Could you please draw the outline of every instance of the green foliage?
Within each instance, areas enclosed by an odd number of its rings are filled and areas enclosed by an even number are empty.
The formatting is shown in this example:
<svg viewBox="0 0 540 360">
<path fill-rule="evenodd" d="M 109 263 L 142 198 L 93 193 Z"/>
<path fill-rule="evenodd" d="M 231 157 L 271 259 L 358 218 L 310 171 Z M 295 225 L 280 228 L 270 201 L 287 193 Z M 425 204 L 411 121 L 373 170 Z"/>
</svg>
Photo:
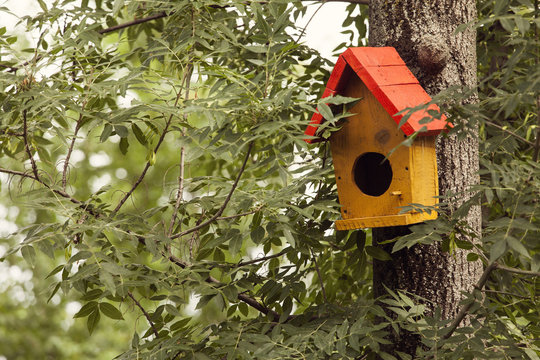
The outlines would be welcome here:
<svg viewBox="0 0 540 360">
<path fill-rule="evenodd" d="M 40 2 L 41 13 L 22 20 L 38 38 L 35 48 L 25 50 L 14 35 L 0 29 L 0 106 L 1 199 L 27 215 L 14 218 L 18 230 L 2 239 L 9 247 L 3 263 L 33 269 L 35 283 L 50 285 L 50 291 L 35 296 L 54 321 L 60 321 L 68 300 L 81 304 L 69 334 L 93 334 L 80 342 L 98 343 L 111 333 L 106 324 L 115 323 L 119 359 L 296 358 L 397 358 L 386 352 L 389 330 L 419 333 L 425 346 L 416 355 L 442 358 L 521 357 L 538 358 L 538 280 L 499 269 L 493 272 L 485 292 L 476 291 L 463 301 L 471 305 L 472 323 L 449 336 L 449 323 L 435 313 L 427 317 L 417 298 L 397 292 L 377 303 L 371 296 L 371 259 L 389 260 L 392 256 L 372 244 L 369 232 L 333 232 L 331 225 L 339 215 L 330 154 L 325 142 L 315 150 L 307 147 L 302 135 L 332 64 L 302 44 L 294 22 L 306 10 L 299 1 L 256 2 L 195 0 L 170 2 L 88 1 Z M 482 141 L 482 182 L 475 191 L 486 211 L 482 242 L 474 245 L 459 239 L 467 231 L 460 220 L 470 202 L 452 218 L 416 226 L 413 234 L 396 242 L 397 248 L 440 241 L 445 249 L 463 248 L 471 251 L 470 261 L 494 261 L 527 272 L 539 272 L 539 167 L 536 161 L 538 72 L 538 19 L 529 1 L 482 1 L 479 23 L 479 104 L 454 107 L 455 116 L 470 119 L 455 131 L 466 131 L 468 126 L 480 126 Z M 365 7 L 349 5 L 349 11 L 362 10 L 354 25 L 365 36 Z M 333 116 L 331 107 L 320 106 L 333 120 L 327 132 L 334 131 L 344 114 Z M 29 358 L 7 352 L 14 342 L 0 342 L 0 356 Z M 154 19 L 112 31 L 110 27 L 150 16 Z M 337 97 L 326 103 L 341 105 L 356 100 Z M 55 349 L 50 358 L 70 357 L 69 352 Z M 63 334 L 52 322 L 45 331 Z M 26 311 L 36 313 L 38 305 L 28 302 Z M 388 305 L 396 319 L 385 313 L 380 304 Z M 55 306 L 46 299 L 66 299 Z M 90 349 L 87 358 L 100 356 Z M 0 322 L 2 333 L 9 326 Z"/>
</svg>

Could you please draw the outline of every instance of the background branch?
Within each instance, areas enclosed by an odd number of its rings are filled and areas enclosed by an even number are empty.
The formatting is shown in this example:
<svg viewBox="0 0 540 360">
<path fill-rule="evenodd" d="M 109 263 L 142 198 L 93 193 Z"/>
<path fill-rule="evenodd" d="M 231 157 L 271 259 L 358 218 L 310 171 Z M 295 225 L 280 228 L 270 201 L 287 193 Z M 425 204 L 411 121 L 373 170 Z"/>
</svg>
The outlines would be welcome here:
<svg viewBox="0 0 540 360">
<path fill-rule="evenodd" d="M 143 18 L 138 19 L 103 29 L 98 31 L 99 34 L 104 34 L 124 29 L 128 27 L 148 22 L 154 20 L 166 17 L 173 14 L 168 14 L 165 12 L 160 12 L 160 13 Z M 356 4 L 369 5 L 369 0 L 322 0 L 323 3 L 332 2 L 343 2 L 347 3 Z M 211 8 L 227 8 L 231 6 L 210 5 Z M 304 1 L 314 1 L 312 0 L 301 0 Z M 14 68 L 5 66 L 7 68 L 13 69 Z"/>
<path fill-rule="evenodd" d="M 455 319 L 453 321 L 449 328 L 449 331 L 441 338 L 444 340 L 448 339 L 453 334 L 467 314 L 470 309 L 475 302 L 469 302 L 461 307 L 461 308 Z M 480 278 L 475 286 L 475 289 L 482 290 L 486 283 L 492 271 L 497 268 L 497 263 L 493 262 L 487 266 Z"/>
<path fill-rule="evenodd" d="M 150 160 L 146 163 L 142 172 L 135 183 L 134 183 L 132 187 L 119 202 L 111 214 L 112 218 L 120 210 L 123 205 L 143 180 L 150 166 L 152 166 Z M 173 118 L 173 114 L 171 114 L 159 139 L 153 151 L 155 155 L 158 151 L 167 133 Z M 175 100 L 174 107 L 176 107 L 178 103 L 181 96 L 180 90 L 177 95 Z"/>
<path fill-rule="evenodd" d="M 139 301 L 137 301 L 133 295 L 129 290 L 127 293 L 129 297 L 133 300 L 136 305 L 142 312 L 146 318 L 153 331 L 153 332 L 157 339 L 159 336 L 159 334 L 155 326 L 146 310 L 143 308 Z"/>
<path fill-rule="evenodd" d="M 176 234 L 170 237 L 171 239 L 175 239 L 193 232 L 198 230 L 217 220 L 222 214 L 231 198 L 233 193 L 237 186 L 241 176 L 244 171 L 251 152 L 253 146 L 253 142 L 250 142 L 248 148 L 244 161 L 240 170 L 234 182 L 228 195 L 220 209 L 209 219 L 194 227 L 185 231 Z"/>
<path fill-rule="evenodd" d="M 65 192 L 67 184 L 67 175 L 69 164 L 70 159 L 72 154 L 77 136 L 82 124 L 83 112 L 87 102 L 85 100 L 82 105 L 80 114 L 78 119 L 76 125 L 74 132 L 64 163 L 62 175 L 62 188 Z"/>
<path fill-rule="evenodd" d="M 35 160 L 32 155 L 28 139 L 27 115 L 27 111 L 25 108 L 22 113 L 23 117 L 23 138 L 25 150 L 28 156 L 31 163 L 32 171 L 36 180 L 40 182 L 41 182 L 38 173 L 38 169 Z"/>
<path fill-rule="evenodd" d="M 276 311 L 272 310 L 260 303 L 255 299 L 243 293 L 237 295 L 238 299 L 262 313 L 266 315 L 271 317 L 272 321 L 279 321 L 280 315 Z M 175 264 L 183 269 L 189 267 L 186 263 L 180 259 L 172 255 L 167 258 Z M 209 276 L 205 281 L 209 283 L 214 284 L 219 287 L 224 285 L 218 280 L 211 276 Z"/>
</svg>

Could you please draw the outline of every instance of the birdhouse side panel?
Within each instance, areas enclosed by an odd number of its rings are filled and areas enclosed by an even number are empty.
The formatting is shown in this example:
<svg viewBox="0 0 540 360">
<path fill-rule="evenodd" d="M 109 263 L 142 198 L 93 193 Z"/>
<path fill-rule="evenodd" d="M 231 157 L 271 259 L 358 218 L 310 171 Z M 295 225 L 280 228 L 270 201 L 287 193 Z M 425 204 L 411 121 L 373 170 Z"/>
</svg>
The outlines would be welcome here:
<svg viewBox="0 0 540 360">
<path fill-rule="evenodd" d="M 400 210 L 399 206 L 404 206 L 412 202 L 411 191 L 411 177 L 409 171 L 410 149 L 404 146 L 400 147 L 390 155 L 387 161 L 383 162 L 390 151 L 404 140 L 404 136 L 391 117 L 358 77 L 353 76 L 344 90 L 342 95 L 351 97 L 362 98 L 348 111 L 353 114 L 343 122 L 341 129 L 333 134 L 330 139 L 338 193 L 343 219 L 351 219 L 397 215 Z"/>
<path fill-rule="evenodd" d="M 412 203 L 421 204 L 427 206 L 432 206 L 438 203 L 438 182 L 436 154 L 435 137 L 417 137 L 411 147 L 410 155 L 411 171 L 412 197 Z M 436 214 L 433 212 L 431 218 L 436 218 Z"/>
</svg>

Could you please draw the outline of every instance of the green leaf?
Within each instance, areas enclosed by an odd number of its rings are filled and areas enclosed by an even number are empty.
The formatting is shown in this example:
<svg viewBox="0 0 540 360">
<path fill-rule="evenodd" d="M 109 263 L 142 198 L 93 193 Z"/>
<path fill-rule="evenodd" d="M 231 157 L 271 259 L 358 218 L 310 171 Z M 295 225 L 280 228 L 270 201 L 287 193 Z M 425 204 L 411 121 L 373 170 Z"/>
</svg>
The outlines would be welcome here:
<svg viewBox="0 0 540 360">
<path fill-rule="evenodd" d="M 60 265 L 56 267 L 44 278 L 46 279 L 52 276 L 61 271 L 64 267 L 64 265 Z"/>
<path fill-rule="evenodd" d="M 115 125 L 114 128 L 115 133 L 122 138 L 127 138 L 129 134 L 129 132 L 125 125 Z"/>
<path fill-rule="evenodd" d="M 25 261 L 32 267 L 34 267 L 36 254 L 35 249 L 31 246 L 30 245 L 26 245 L 21 248 L 21 253 Z"/>
<path fill-rule="evenodd" d="M 132 129 L 132 130 L 136 138 L 139 142 L 140 144 L 145 145 L 147 144 L 147 140 L 139 126 L 136 124 L 134 123 L 131 125 Z"/>
<path fill-rule="evenodd" d="M 334 119 L 334 116 L 330 108 L 327 104 L 323 103 L 319 103 L 319 104 L 317 109 L 322 116 L 327 120 L 331 120 Z"/>
<path fill-rule="evenodd" d="M 508 236 L 506 240 L 507 243 L 510 248 L 511 249 L 525 257 L 529 259 L 531 258 L 531 257 L 528 251 L 525 247 L 520 241 L 515 238 L 511 236 Z"/>
<path fill-rule="evenodd" d="M 507 245 L 506 241 L 498 241 L 494 243 L 490 249 L 490 262 L 493 262 L 500 258 L 506 251 L 506 245 Z"/>
<path fill-rule="evenodd" d="M 44 1 L 42 0 L 38 0 L 39 5 L 44 12 L 47 12 L 47 7 Z"/>
<path fill-rule="evenodd" d="M 367 254 L 371 256 L 376 259 L 383 261 L 387 261 L 391 260 L 391 256 L 385 251 L 382 248 L 373 246 L 366 246 L 365 249 Z"/>
<path fill-rule="evenodd" d="M 283 230 L 283 231 L 286 241 L 294 248 L 296 245 L 296 241 L 290 230 L 286 229 Z"/>
<path fill-rule="evenodd" d="M 113 275 L 107 271 L 102 268 L 99 272 L 99 280 L 104 284 L 106 289 L 112 293 L 113 297 L 116 293 L 116 286 Z"/>
<path fill-rule="evenodd" d="M 110 124 L 105 124 L 105 125 L 102 132 L 100 136 L 100 142 L 105 142 L 110 136 L 112 134 L 113 128 Z"/>
<path fill-rule="evenodd" d="M 120 140 L 119 145 L 120 150 L 123 155 L 126 155 L 128 150 L 129 144 L 128 140 L 126 137 L 122 137 Z"/>
<path fill-rule="evenodd" d="M 97 307 L 96 307 L 94 311 L 89 315 L 87 322 L 87 327 L 90 334 L 92 334 L 95 328 L 99 322 L 100 318 L 100 313 Z"/>
<path fill-rule="evenodd" d="M 81 307 L 81 309 L 72 317 L 75 318 L 79 318 L 88 316 L 90 313 L 94 312 L 98 305 L 99 304 L 95 301 L 90 301 Z"/>
<path fill-rule="evenodd" d="M 123 320 L 123 318 L 122 314 L 116 307 L 109 303 L 103 302 L 99 304 L 99 310 L 106 316 L 112 319 L 119 320 Z"/>
<path fill-rule="evenodd" d="M 472 252 L 467 254 L 467 261 L 473 262 L 478 260 L 479 258 L 478 254 L 474 253 L 473 254 Z"/>
<path fill-rule="evenodd" d="M 250 233 L 251 240 L 256 244 L 259 244 L 263 240 L 265 233 L 264 227 L 258 226 Z"/>
</svg>

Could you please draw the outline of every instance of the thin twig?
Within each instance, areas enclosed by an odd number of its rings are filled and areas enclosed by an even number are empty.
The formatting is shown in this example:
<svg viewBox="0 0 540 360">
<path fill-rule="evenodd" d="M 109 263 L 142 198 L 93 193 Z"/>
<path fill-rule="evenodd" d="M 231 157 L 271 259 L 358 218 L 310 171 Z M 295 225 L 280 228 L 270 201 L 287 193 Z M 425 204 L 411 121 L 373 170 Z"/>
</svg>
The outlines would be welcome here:
<svg viewBox="0 0 540 360">
<path fill-rule="evenodd" d="M 536 138 L 533 155 L 532 157 L 533 161 L 537 161 L 540 151 L 540 96 L 537 96 L 536 102 L 537 118 L 537 125 L 538 125 L 536 134 Z M 540 15 L 539 0 L 535 0 L 534 5 L 534 17 L 537 22 Z M 537 69 L 539 68 L 540 60 L 540 48 L 537 47 L 536 51 L 535 64 Z M 540 37 L 538 29 L 538 26 L 535 26 L 534 29 L 535 38 L 537 43 L 540 41 Z"/>
<path fill-rule="evenodd" d="M 5 135 L 19 137 L 23 137 L 24 135 L 23 133 L 19 133 L 11 131 L 6 129 L 2 129 L 1 131 L 0 129 L 0 135 Z"/>
<path fill-rule="evenodd" d="M 287 252 L 291 250 L 291 247 L 287 247 L 280 252 L 279 253 L 263 257 L 243 262 L 244 261 L 242 261 L 234 265 L 234 267 L 239 267 L 246 266 L 254 264 L 265 261 L 285 255 Z"/>
<path fill-rule="evenodd" d="M 83 202 L 73 197 L 64 191 L 57 189 L 55 189 L 38 178 L 35 178 L 33 175 L 23 172 L 1 168 L 0 169 L 0 173 L 4 173 L 6 174 L 18 176 L 36 181 L 54 193 L 62 197 L 67 199 L 71 202 L 78 205 L 82 205 Z M 81 208 L 90 214 L 94 216 L 99 216 L 99 214 L 91 209 L 86 205 Z"/>
<path fill-rule="evenodd" d="M 482 291 L 486 293 L 491 293 L 501 295 L 506 295 L 523 299 L 531 299 L 531 297 L 525 296 L 522 295 L 509 292 L 495 290 L 485 289 Z"/>
<path fill-rule="evenodd" d="M 537 99 L 536 103 L 537 109 L 537 120 L 538 124 L 535 144 L 534 145 L 534 151 L 532 159 L 533 161 L 537 161 L 539 156 L 540 150 L 540 95 Z"/>
<path fill-rule="evenodd" d="M 177 218 L 177 214 L 181 203 L 183 199 L 184 180 L 185 162 L 185 147 L 181 145 L 180 154 L 179 167 L 180 167 L 178 179 L 178 188 L 175 205 L 173 211 L 169 227 L 169 231 L 168 235 L 171 236 L 173 232 L 175 224 Z"/>
<path fill-rule="evenodd" d="M 325 303 L 329 303 L 328 302 L 326 295 L 324 284 L 321 275 L 321 273 L 312 248 L 310 248 L 310 250 L 315 267 L 319 280 L 320 285 L 321 287 L 323 298 Z"/>
<path fill-rule="evenodd" d="M 509 130 L 504 127 L 490 121 L 486 120 L 484 122 L 489 125 L 495 127 L 500 130 L 509 134 L 517 138 L 527 144 L 531 146 L 532 146 L 536 145 L 532 142 L 515 133 L 510 130 Z"/>
<path fill-rule="evenodd" d="M 116 214 L 131 195 L 143 180 L 148 170 L 152 165 L 149 159 L 146 164 L 142 172 L 132 187 L 119 202 L 111 214 L 111 218 Z M 155 155 L 158 151 L 167 133 L 173 117 L 173 114 L 171 114 L 159 139 L 153 151 Z M 174 107 L 176 107 L 181 96 L 180 90 L 177 95 L 175 100 Z"/>
<path fill-rule="evenodd" d="M 183 198 L 184 181 L 185 161 L 185 146 L 181 146 L 180 152 L 178 184 L 178 188 L 175 205 L 173 211 L 171 218 L 169 229 L 168 236 L 172 235 L 177 217 L 178 211 Z M 185 82 L 185 98 L 186 102 L 189 98 L 190 92 L 190 82 L 193 69 L 192 59 L 193 55 L 193 47 L 189 49 L 188 64 L 183 75 L 182 86 Z M 191 13 L 192 37 L 195 37 L 195 28 L 194 13 L 192 9 Z M 181 132 L 181 137 L 185 137 L 185 132 L 184 127 Z M 187 119 L 187 115 L 185 113 L 184 118 Z M 180 231 L 181 221 L 179 225 L 179 229 Z"/>
<path fill-rule="evenodd" d="M 498 264 L 496 264 L 496 268 L 501 270 L 518 274 L 529 276 L 533 276 L 540 277 L 540 272 L 525 270 L 514 268 L 509 267 Z"/>
<path fill-rule="evenodd" d="M 30 160 L 33 174 L 34 174 L 35 179 L 41 182 L 38 174 L 38 170 L 37 165 L 34 158 L 33 157 L 28 140 L 27 114 L 27 110 L 25 108 L 22 113 L 23 115 L 23 138 L 25 150 Z"/>
<path fill-rule="evenodd" d="M 452 334 L 453 334 L 467 314 L 469 310 L 472 306 L 474 302 L 469 302 L 461 307 L 461 308 L 455 319 L 453 321 L 449 328 L 449 331 L 441 338 L 444 340 L 450 338 Z M 475 289 L 482 290 L 486 283 L 492 271 L 496 269 L 498 265 L 495 261 L 487 266 L 480 278 L 475 286 Z"/>
<path fill-rule="evenodd" d="M 112 32 L 126 28 L 132 26 L 144 23 L 154 20 L 166 17 L 173 14 L 173 13 L 168 14 L 164 12 L 160 12 L 160 13 L 143 18 L 137 19 L 124 23 L 120 24 L 107 28 L 98 31 L 99 34 L 104 34 Z M 358 4 L 369 5 L 369 0 L 323 0 L 323 2 L 343 2 L 347 3 Z M 226 5 L 222 6 L 218 5 L 211 5 L 208 7 L 215 8 L 229 8 L 230 6 Z M 312 0 L 301 0 L 304 1 L 314 1 Z M 4 66 L 13 69 L 13 67 Z M 264 4 L 263 2 L 258 4 Z"/>
<path fill-rule="evenodd" d="M 71 156 L 73 151 L 77 136 L 82 124 L 83 114 L 87 102 L 88 101 L 84 100 L 81 107 L 81 111 L 78 119 L 76 125 L 72 139 L 66 157 L 64 161 L 64 165 L 62 175 L 62 188 L 65 192 L 67 184 L 67 173 Z"/>
<path fill-rule="evenodd" d="M 262 206 L 248 212 L 238 214 L 234 215 L 227 216 L 221 217 L 219 217 L 215 220 L 228 220 L 246 216 L 256 213 L 262 209 Z"/>
<path fill-rule="evenodd" d="M 132 293 L 129 290 L 127 293 L 129 297 L 133 300 L 136 305 L 142 312 L 146 318 L 154 333 L 157 339 L 159 336 L 159 334 L 147 311 L 146 311 L 140 303 L 140 302 L 136 300 Z"/>
<path fill-rule="evenodd" d="M 166 17 L 168 16 L 168 14 L 164 12 L 163 12 L 147 17 L 138 19 L 114 26 L 98 31 L 99 34 L 104 34 L 112 32 L 126 28 L 131 26 L 140 24 L 154 20 Z"/>
<path fill-rule="evenodd" d="M 218 211 L 212 217 L 198 225 L 184 231 L 171 236 L 171 239 L 175 239 L 183 236 L 198 230 L 217 220 L 222 214 L 231 198 L 233 193 L 236 188 L 241 177 L 245 169 L 253 146 L 253 142 L 250 142 L 247 150 L 246 155 L 241 168 L 239 171 L 237 176 L 224 202 Z"/>
<path fill-rule="evenodd" d="M 481 291 L 484 287 L 492 271 L 496 269 L 502 270 L 523 275 L 530 276 L 540 276 L 539 272 L 525 270 L 507 267 L 496 262 L 493 262 L 487 266 L 482 275 L 475 286 L 475 290 L 476 289 Z M 441 339 L 448 339 L 454 332 L 458 327 L 467 314 L 473 303 L 471 302 L 462 306 L 459 312 L 449 328 L 449 332 L 444 335 Z"/>
<path fill-rule="evenodd" d="M 258 302 L 257 300 L 245 294 L 241 293 L 237 295 L 238 299 L 262 313 L 266 315 L 271 317 L 272 321 L 279 321 L 280 317 L 280 314 Z M 168 258 L 171 262 L 184 269 L 188 266 L 184 261 L 172 255 L 168 256 Z M 216 285 L 216 287 L 220 287 L 224 284 L 210 275 L 206 280 L 206 282 Z"/>
</svg>

